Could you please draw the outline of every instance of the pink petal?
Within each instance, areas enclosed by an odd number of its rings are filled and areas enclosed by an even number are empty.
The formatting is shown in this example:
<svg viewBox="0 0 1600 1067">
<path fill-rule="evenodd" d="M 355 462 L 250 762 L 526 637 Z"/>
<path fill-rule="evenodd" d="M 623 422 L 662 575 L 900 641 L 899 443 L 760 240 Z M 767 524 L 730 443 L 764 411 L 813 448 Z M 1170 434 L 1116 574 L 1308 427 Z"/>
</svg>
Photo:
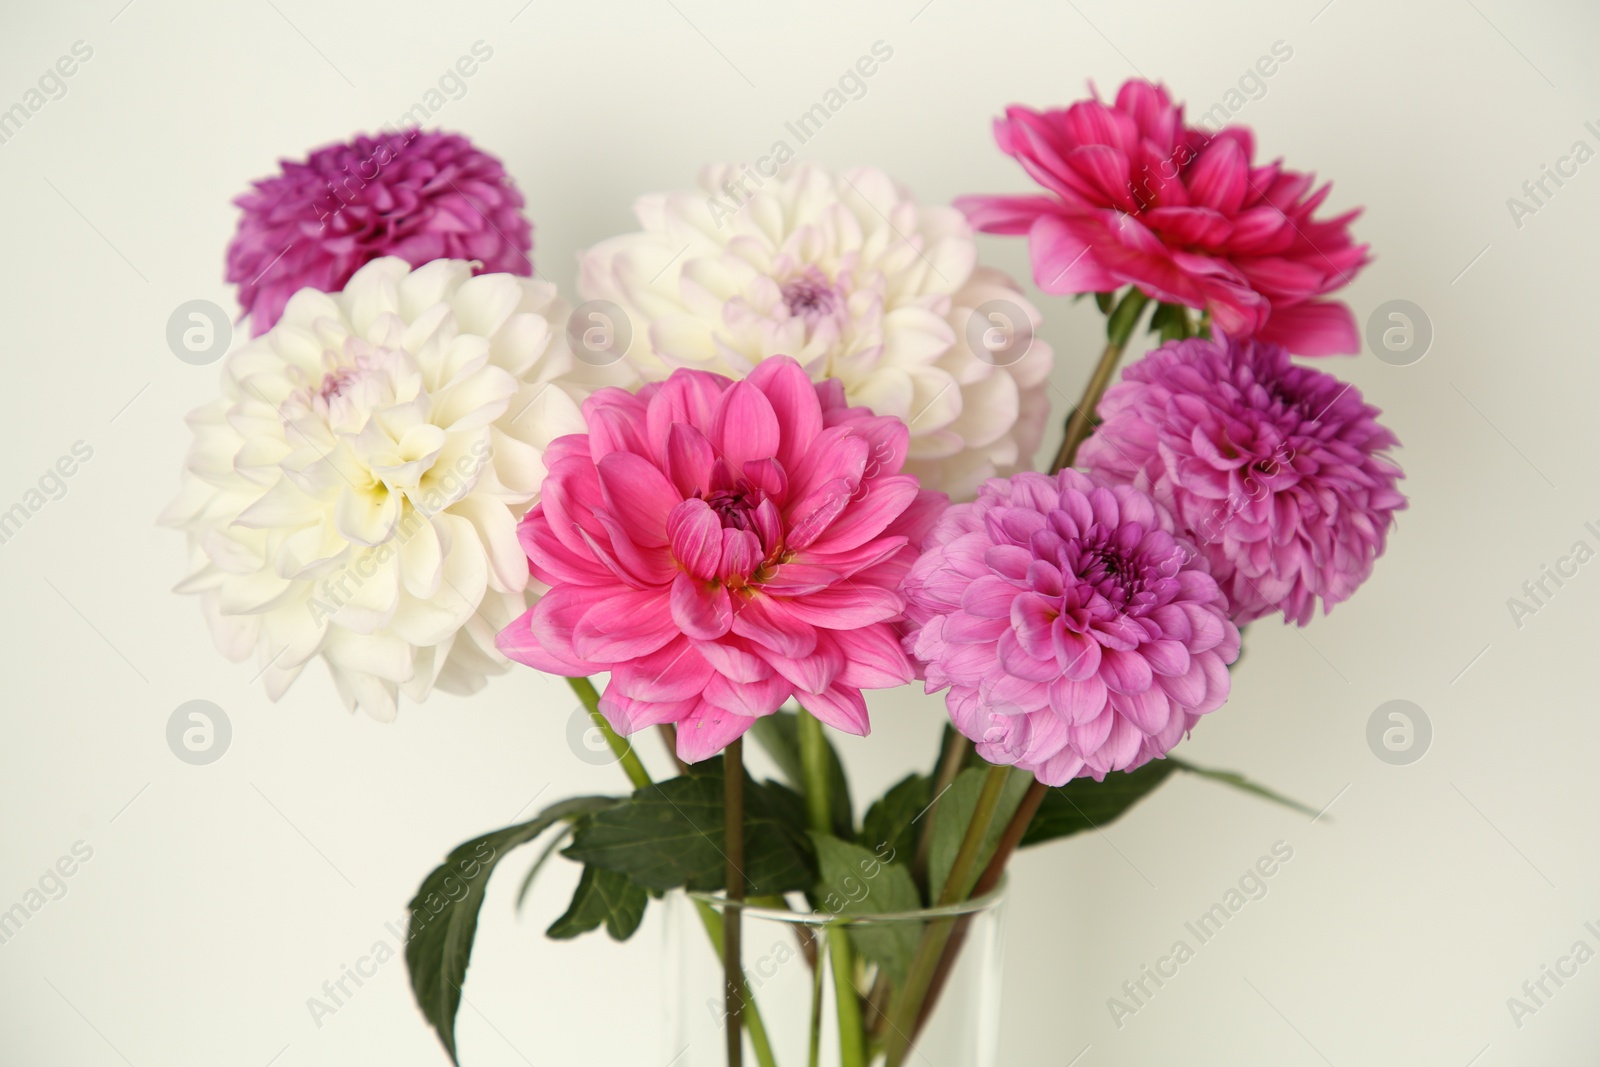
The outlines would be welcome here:
<svg viewBox="0 0 1600 1067">
<path fill-rule="evenodd" d="M 719 582 L 710 582 L 695 578 L 685 573 L 680 573 L 673 582 L 670 595 L 671 619 L 683 634 L 696 640 L 713 641 L 730 631 L 732 623 L 732 607 L 727 589 Z"/>
<path fill-rule="evenodd" d="M 666 521 L 672 510 L 682 499 L 660 470 L 641 457 L 628 452 L 613 452 L 601 459 L 596 468 L 603 491 L 607 509 L 621 522 L 629 537 L 646 547 L 667 546 Z"/>
<path fill-rule="evenodd" d="M 662 590 L 629 590 L 592 603 L 573 629 L 572 642 L 574 649 L 585 659 L 596 662 L 613 663 L 629 660 L 654 652 L 679 634 Z"/>
<path fill-rule="evenodd" d="M 677 741 L 676 748 L 678 757 L 687 763 L 697 763 L 720 752 L 733 740 L 743 735 L 754 722 L 753 718 L 736 714 L 702 702 L 695 710 L 679 720 L 676 733 Z"/>
<path fill-rule="evenodd" d="M 667 527 L 672 556 L 688 574 L 697 579 L 708 581 L 716 577 L 722 554 L 722 526 L 716 514 L 703 500 L 689 499 L 677 504 L 668 516 Z"/>
<path fill-rule="evenodd" d="M 811 625 L 800 620 L 787 608 L 787 603 L 757 591 L 735 598 L 732 632 L 779 654 L 795 658 L 808 655 L 816 648 L 817 632 Z"/>
<path fill-rule="evenodd" d="M 746 462 L 776 456 L 780 439 L 778 420 L 770 402 L 754 384 L 745 380 L 736 382 L 722 397 L 713 418 L 712 444 L 735 471 L 742 470 Z"/>
<path fill-rule="evenodd" d="M 809 712 L 825 724 L 846 733 L 863 737 L 870 733 L 870 723 L 864 697 L 859 689 L 843 685 L 835 685 L 820 693 L 808 693 L 800 695 L 801 704 Z"/>
</svg>

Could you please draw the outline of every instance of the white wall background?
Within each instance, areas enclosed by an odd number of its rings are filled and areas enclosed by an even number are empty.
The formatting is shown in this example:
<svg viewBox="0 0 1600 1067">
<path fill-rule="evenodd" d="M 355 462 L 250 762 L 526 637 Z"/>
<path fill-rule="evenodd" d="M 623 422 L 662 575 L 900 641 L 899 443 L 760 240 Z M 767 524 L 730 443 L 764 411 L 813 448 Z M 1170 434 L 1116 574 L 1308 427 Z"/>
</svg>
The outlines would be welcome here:
<svg viewBox="0 0 1600 1067">
<path fill-rule="evenodd" d="M 1378 257 L 1345 294 L 1360 319 L 1395 297 L 1425 308 L 1437 337 L 1421 363 L 1393 368 L 1368 355 L 1327 364 L 1381 406 L 1402 440 L 1412 504 L 1368 588 L 1305 632 L 1258 624 L 1230 701 L 1179 751 L 1200 762 L 1235 768 L 1330 811 L 1318 823 L 1215 785 L 1177 778 L 1114 827 L 1018 859 L 1007 973 L 1005 1062 L 1017 1065 L 1592 1064 L 1600 1023 L 1600 962 L 1590 962 L 1517 1027 L 1505 1001 L 1600 923 L 1596 701 L 1600 563 L 1590 563 L 1518 629 L 1505 602 L 1600 520 L 1595 404 L 1600 162 L 1590 162 L 1519 228 L 1505 201 L 1600 123 L 1599 14 L 1591 4 L 1498 0 L 1125 2 L 824 1 L 796 7 L 703 0 L 398 2 L 96 0 L 7 10 L 0 39 L 0 107 L 80 40 L 94 56 L 0 153 L 5 390 L 0 391 L 0 505 L 8 506 L 79 439 L 95 450 L 68 488 L 0 549 L 6 701 L 0 759 L 0 909 L 15 903 L 80 839 L 94 855 L 0 952 L 0 1062 L 86 1065 L 442 1064 L 445 1058 L 413 1006 L 398 959 L 318 1028 L 305 1001 L 377 940 L 445 849 L 546 799 L 618 784 L 568 750 L 566 690 L 523 669 L 471 701 L 439 697 L 387 727 L 344 714 L 324 674 L 311 670 L 277 707 L 213 649 L 195 603 L 168 592 L 182 569 L 181 537 L 155 527 L 188 439 L 181 416 L 213 394 L 217 370 L 179 363 L 163 341 L 169 312 L 194 297 L 234 306 L 220 273 L 236 193 L 278 159 L 399 116 L 479 39 L 494 55 L 436 118 L 503 156 L 529 200 L 541 272 L 570 292 L 577 250 L 628 225 L 636 194 L 685 185 L 705 160 L 752 160 L 878 39 L 895 55 L 801 155 L 830 165 L 879 164 L 929 199 L 1025 187 L 1022 173 L 992 147 L 987 123 L 1007 102 L 1060 103 L 1142 71 L 1202 112 L 1279 40 L 1294 52 L 1237 118 L 1256 126 L 1262 151 L 1336 180 L 1332 207 L 1368 206 L 1356 230 Z M 577 872 L 565 863 L 540 885 L 520 923 L 510 911 L 520 861 L 491 890 L 460 1027 L 467 1064 L 665 1063 L 655 1033 L 660 934 L 654 921 L 631 943 L 544 941 Z M 1135 1016 L 1114 1027 L 1107 1001 L 1279 839 L 1295 849 L 1264 900 L 1250 904 Z M 876 736 L 844 748 L 864 795 L 930 759 L 942 706 L 906 692 L 874 700 Z M 163 738 L 173 708 L 198 697 L 225 707 L 235 733 L 225 758 L 204 768 L 178 762 Z M 1408 767 L 1380 763 L 1364 740 L 1368 715 L 1394 697 L 1419 703 L 1435 728 L 1427 757 Z M 1099 316 L 1063 298 L 1042 297 L 1061 392 L 1076 394 L 1098 349 Z M 989 261 L 1026 274 L 1022 241 L 984 238 Z"/>
</svg>

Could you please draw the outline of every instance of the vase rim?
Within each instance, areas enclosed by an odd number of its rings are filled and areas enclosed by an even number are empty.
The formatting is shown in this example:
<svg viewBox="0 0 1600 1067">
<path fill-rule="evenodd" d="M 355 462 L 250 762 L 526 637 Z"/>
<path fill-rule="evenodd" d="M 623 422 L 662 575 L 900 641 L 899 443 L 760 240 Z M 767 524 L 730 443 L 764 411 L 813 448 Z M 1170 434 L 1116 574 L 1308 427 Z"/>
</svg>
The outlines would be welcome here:
<svg viewBox="0 0 1600 1067">
<path fill-rule="evenodd" d="M 815 911 L 796 911 L 762 905 L 744 904 L 739 909 L 745 917 L 808 926 L 854 925 L 861 926 L 964 917 L 994 910 L 1003 902 L 1009 880 L 1008 873 L 994 889 L 982 896 L 948 905 L 905 911 L 873 913 L 855 913 Z M 722 891 L 686 891 L 685 896 L 719 911 L 728 908 L 728 903 Z"/>
</svg>

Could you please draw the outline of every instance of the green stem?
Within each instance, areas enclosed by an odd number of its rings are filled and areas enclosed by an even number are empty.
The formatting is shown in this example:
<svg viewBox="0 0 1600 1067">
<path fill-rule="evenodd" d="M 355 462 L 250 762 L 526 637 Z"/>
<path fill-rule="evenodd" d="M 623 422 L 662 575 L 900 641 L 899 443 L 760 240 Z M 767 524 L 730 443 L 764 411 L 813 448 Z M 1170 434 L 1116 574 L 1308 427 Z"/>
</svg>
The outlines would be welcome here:
<svg viewBox="0 0 1600 1067">
<path fill-rule="evenodd" d="M 1090 435 L 1095 410 L 1111 380 L 1122 354 L 1139 321 L 1148 299 L 1137 287 L 1131 287 L 1110 314 L 1107 325 L 1108 342 L 1080 401 L 1068 419 L 1062 444 L 1051 467 L 1052 474 L 1070 466 L 1080 445 Z"/>
<path fill-rule="evenodd" d="M 971 741 L 947 725 L 944 746 L 932 785 L 931 799 L 926 811 L 921 814 L 922 826 L 919 832 L 912 868 L 913 878 L 917 885 L 923 889 L 926 896 L 931 897 L 931 887 L 927 887 L 927 869 L 931 853 L 932 832 L 940 800 L 953 783 L 972 748 Z"/>
<path fill-rule="evenodd" d="M 839 1034 L 841 1067 L 866 1067 L 864 1031 L 858 994 L 854 982 L 854 957 L 847 933 L 842 927 L 829 927 L 827 935 L 829 960 L 833 974 Z M 820 833 L 832 833 L 831 799 L 829 792 L 829 763 L 822 723 L 803 708 L 798 711 L 798 736 L 808 822 L 811 828 Z M 814 1024 L 820 1027 L 820 1011 L 813 1010 Z M 820 1034 L 814 1031 L 812 1039 L 814 1044 L 820 1041 Z"/>
<path fill-rule="evenodd" d="M 651 784 L 651 778 L 629 741 L 616 733 L 599 710 L 599 694 L 589 679 L 585 677 L 573 677 L 566 680 L 583 703 L 596 727 L 600 730 L 608 745 L 617 757 L 634 788 L 638 789 Z"/>
<path fill-rule="evenodd" d="M 761 1013 L 753 996 L 746 995 L 745 1005 L 745 1022 L 759 1067 L 776 1067 L 776 1061 Z M 723 949 L 722 926 L 721 919 L 714 908 L 703 901 L 695 900 L 695 904 L 708 937 L 716 954 L 721 957 Z"/>
<path fill-rule="evenodd" d="M 638 789 L 652 784 L 652 779 L 628 741 L 615 733 L 598 709 L 599 695 L 591 681 L 585 677 L 567 678 L 571 688 L 577 694 L 619 761 L 631 784 Z M 776 1063 L 758 1006 L 752 997 L 746 993 L 743 1004 L 746 1026 L 760 1067 L 776 1067 Z M 724 942 L 720 925 L 711 907 L 697 900 L 697 905 L 708 936 L 717 954 L 722 957 Z"/>
<path fill-rule="evenodd" d="M 954 927 L 955 919 L 943 918 L 931 921 L 925 929 L 910 967 L 905 984 L 893 1006 L 887 1045 L 886 1067 L 900 1067 L 909 1051 L 923 1003 Z M 946 906 L 965 900 L 978 876 L 977 862 L 1011 770 L 1003 766 L 991 766 L 985 778 L 970 822 L 937 902 L 938 906 Z"/>
<path fill-rule="evenodd" d="M 722 918 L 727 1054 L 727 1067 L 741 1067 L 743 1060 L 743 1006 L 745 999 L 745 986 L 742 968 L 742 910 L 745 893 L 744 856 L 744 827 L 742 738 L 735 738 L 724 750 L 725 905 Z"/>
</svg>

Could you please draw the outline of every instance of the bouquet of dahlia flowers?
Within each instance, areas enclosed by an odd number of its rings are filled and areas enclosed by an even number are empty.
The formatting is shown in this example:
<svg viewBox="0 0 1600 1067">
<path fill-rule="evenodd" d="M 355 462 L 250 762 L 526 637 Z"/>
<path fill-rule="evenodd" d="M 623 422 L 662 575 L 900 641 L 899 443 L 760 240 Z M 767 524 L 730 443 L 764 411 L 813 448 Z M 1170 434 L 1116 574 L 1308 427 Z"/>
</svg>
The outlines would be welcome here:
<svg viewBox="0 0 1600 1067">
<path fill-rule="evenodd" d="M 404 130 L 321 150 L 239 198 L 246 217 L 227 259 L 255 337 L 227 358 L 220 399 L 197 411 L 184 489 L 165 517 L 188 532 L 193 566 L 179 590 L 199 594 L 221 650 L 256 660 L 274 700 L 319 657 L 348 705 L 390 720 L 400 695 L 474 691 L 513 661 L 568 679 L 627 779 L 628 791 L 572 798 L 457 847 L 414 895 L 407 957 L 417 1001 L 454 1059 L 456 1013 L 488 876 L 511 849 L 550 836 L 528 882 L 554 850 L 583 867 L 570 907 L 548 930 L 558 940 L 600 928 L 625 940 L 663 893 L 693 893 L 724 968 L 719 1019 L 729 1063 L 778 1061 L 741 957 L 741 913 L 751 906 L 859 917 L 926 912 L 906 937 L 842 925 L 826 932 L 839 1063 L 906 1063 L 963 946 L 966 920 L 948 909 L 997 891 L 1014 851 L 1114 819 L 1179 767 L 1280 799 L 1232 774 L 1204 771 L 1167 754 L 1228 697 L 1244 624 L 1272 615 L 1303 626 L 1367 579 L 1403 499 L 1388 451 L 1398 443 L 1352 386 L 1290 357 L 1355 352 L 1359 341 L 1349 309 L 1327 298 L 1367 262 L 1344 217 L 1317 217 L 1328 189 L 1278 163 L 1256 164 L 1250 130 L 1192 128 L 1161 86 L 1130 80 L 1110 103 L 1088 98 L 1062 110 L 1008 109 L 994 136 L 1042 191 L 925 206 L 882 172 L 797 166 L 764 182 L 732 212 L 719 200 L 734 171 L 709 167 L 697 191 L 641 197 L 639 231 L 603 241 L 582 257 L 577 312 L 530 274 L 531 229 L 501 164 L 458 136 Z M 1046 470 L 1028 469 L 1044 435 L 1051 350 L 1036 334 L 1041 317 L 1014 281 L 978 263 L 974 230 L 1028 236 L 1035 284 L 1046 293 L 1094 294 L 1109 340 Z M 917 683 L 945 698 L 938 758 L 857 813 L 829 733 L 869 734 L 867 691 Z M 818 1063 L 824 995 L 819 933 L 796 927 L 814 981 L 808 1062 Z M 678 775 L 653 781 L 632 745 L 659 732 Z M 1123 352 L 1144 322 L 1161 345 L 1115 378 Z M 745 771 L 745 735 L 766 751 L 782 778 L 758 781 Z M 864 874 L 873 893 L 836 892 Z"/>
</svg>

